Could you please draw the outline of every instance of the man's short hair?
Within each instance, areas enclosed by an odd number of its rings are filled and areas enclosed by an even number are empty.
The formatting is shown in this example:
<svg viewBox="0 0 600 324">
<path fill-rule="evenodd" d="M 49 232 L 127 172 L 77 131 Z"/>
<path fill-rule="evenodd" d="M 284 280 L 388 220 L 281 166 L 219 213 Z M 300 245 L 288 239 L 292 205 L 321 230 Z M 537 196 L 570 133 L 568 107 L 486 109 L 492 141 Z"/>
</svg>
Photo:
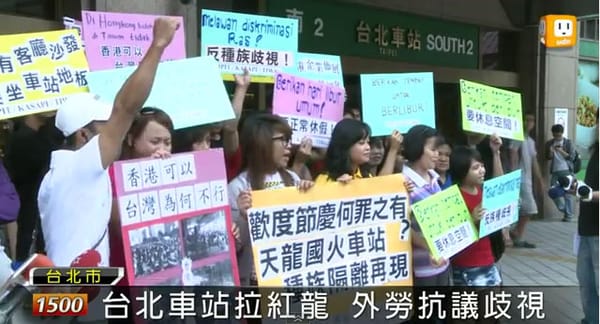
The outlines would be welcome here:
<svg viewBox="0 0 600 324">
<path fill-rule="evenodd" d="M 551 132 L 554 133 L 564 133 L 564 127 L 560 124 L 556 124 L 551 127 Z"/>
</svg>

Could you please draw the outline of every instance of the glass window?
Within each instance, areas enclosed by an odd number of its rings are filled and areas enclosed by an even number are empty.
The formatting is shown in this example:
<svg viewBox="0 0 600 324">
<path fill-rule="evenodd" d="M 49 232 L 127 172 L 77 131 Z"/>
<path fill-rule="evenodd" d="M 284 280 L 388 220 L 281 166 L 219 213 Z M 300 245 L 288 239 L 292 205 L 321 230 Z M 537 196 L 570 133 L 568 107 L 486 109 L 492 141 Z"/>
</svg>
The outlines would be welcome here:
<svg viewBox="0 0 600 324">
<path fill-rule="evenodd" d="M 498 30 L 490 30 L 482 29 L 481 44 L 481 60 L 483 69 L 491 70 L 516 71 L 517 67 L 516 60 L 518 56 L 518 33 Z"/>
<path fill-rule="evenodd" d="M 17 1 L 8 1 L 0 1 L 0 13 L 24 16 L 43 19 L 50 20 L 55 20 L 57 16 L 57 0 L 39 0 Z"/>
</svg>

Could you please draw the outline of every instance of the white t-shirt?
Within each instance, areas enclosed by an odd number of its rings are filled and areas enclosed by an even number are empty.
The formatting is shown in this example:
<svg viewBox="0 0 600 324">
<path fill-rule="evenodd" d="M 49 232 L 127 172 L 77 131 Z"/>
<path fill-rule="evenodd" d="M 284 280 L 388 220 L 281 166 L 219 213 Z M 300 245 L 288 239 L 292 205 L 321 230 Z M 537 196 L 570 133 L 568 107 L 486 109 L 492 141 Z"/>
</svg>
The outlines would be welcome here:
<svg viewBox="0 0 600 324">
<path fill-rule="evenodd" d="M 245 190 L 252 190 L 246 171 L 244 171 L 235 178 L 230 182 L 228 186 L 229 202 L 232 210 L 238 211 L 237 200 L 240 193 Z M 279 172 L 274 173 L 270 174 L 265 177 L 264 188 L 266 190 L 271 190 L 280 189 L 285 187 L 283 180 Z M 290 170 L 286 171 L 292 176 L 295 185 L 298 185 L 301 181 L 298 175 L 294 172 Z"/>
<path fill-rule="evenodd" d="M 555 150 L 553 154 L 552 168 L 551 172 L 566 171 L 570 170 L 569 169 L 569 165 L 566 158 L 560 153 L 559 152 Z M 556 139 L 553 144 L 554 145 L 558 145 L 562 146 L 562 150 L 566 151 L 565 143 L 565 139 L 564 138 L 558 141 Z"/>
<path fill-rule="evenodd" d="M 519 166 L 521 170 L 522 174 L 522 186 L 527 184 L 532 185 L 532 165 L 534 160 L 536 159 L 537 153 L 534 140 L 528 136 L 524 142 L 516 141 L 516 140 L 511 142 L 511 149 L 518 149 L 520 153 Z"/>
<path fill-rule="evenodd" d="M 109 266 L 109 242 L 107 230 L 111 212 L 112 194 L 108 172 L 102 165 L 99 143 L 99 136 L 95 136 L 87 143 L 77 151 L 65 150 L 59 150 L 52 152 L 49 170 L 42 181 L 38 195 L 38 200 L 42 229 L 44 236 L 47 254 L 55 266 L 68 266 L 83 253 L 97 245 L 95 249 L 100 255 L 100 261 L 98 266 Z"/>
<path fill-rule="evenodd" d="M 240 193 L 245 190 L 251 190 L 251 186 L 247 177 L 247 172 L 244 171 L 231 181 L 228 186 L 229 202 L 232 214 L 232 221 L 236 223 L 240 231 L 242 249 L 237 252 L 238 269 L 240 278 L 240 282 L 242 286 L 246 286 L 250 284 L 252 278 L 252 274 L 254 270 L 253 257 L 253 253 L 251 247 L 251 240 L 249 232 L 249 228 L 247 220 L 241 217 L 237 203 L 237 199 Z M 280 189 L 286 187 L 279 172 L 275 172 L 266 176 L 264 190 L 271 190 Z M 300 183 L 300 179 L 297 174 L 292 171 L 286 170 L 292 177 L 296 186 Z"/>
</svg>

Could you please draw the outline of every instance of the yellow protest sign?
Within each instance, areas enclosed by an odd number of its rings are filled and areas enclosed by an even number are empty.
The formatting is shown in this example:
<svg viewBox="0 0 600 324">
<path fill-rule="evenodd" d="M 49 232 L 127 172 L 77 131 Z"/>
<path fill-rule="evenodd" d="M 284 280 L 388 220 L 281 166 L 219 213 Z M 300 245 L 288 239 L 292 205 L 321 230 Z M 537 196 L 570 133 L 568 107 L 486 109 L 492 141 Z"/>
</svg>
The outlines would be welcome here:
<svg viewBox="0 0 600 324">
<path fill-rule="evenodd" d="M 384 285 L 407 286 L 412 284 L 410 228 L 408 197 L 404 187 L 402 175 L 356 180 L 347 185 L 336 183 L 319 184 L 307 192 L 301 194 L 296 187 L 270 191 L 256 191 L 252 193 L 253 207 L 248 214 L 255 268 L 260 286 L 278 287 L 287 286 L 379 286 Z"/>
<path fill-rule="evenodd" d="M 0 120 L 14 117 L 55 110 L 65 101 L 67 96 L 76 93 L 88 91 L 86 77 L 88 66 L 79 35 L 76 30 L 61 30 L 48 32 L 19 34 L 0 36 Z"/>
<path fill-rule="evenodd" d="M 413 213 L 430 248 L 434 257 L 438 258 L 442 257 L 448 259 L 470 245 L 478 239 L 478 236 L 467 207 L 457 185 L 454 186 L 435 194 L 414 204 L 412 208 Z"/>
<path fill-rule="evenodd" d="M 520 93 L 505 90 L 461 79 L 460 85 L 462 120 L 462 128 L 467 131 L 491 135 L 495 133 L 499 136 L 523 141 L 524 137 L 522 118 L 522 105 Z"/>
</svg>

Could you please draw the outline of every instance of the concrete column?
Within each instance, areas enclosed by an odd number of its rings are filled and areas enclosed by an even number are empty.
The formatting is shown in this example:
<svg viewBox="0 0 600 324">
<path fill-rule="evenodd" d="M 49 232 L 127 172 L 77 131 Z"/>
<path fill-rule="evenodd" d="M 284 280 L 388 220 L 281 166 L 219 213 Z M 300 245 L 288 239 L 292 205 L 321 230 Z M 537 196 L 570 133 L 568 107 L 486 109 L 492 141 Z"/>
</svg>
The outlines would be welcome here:
<svg viewBox="0 0 600 324">
<path fill-rule="evenodd" d="M 538 143 L 538 154 L 543 161 L 542 167 L 545 175 L 549 178 L 549 169 L 550 161 L 546 160 L 544 155 L 543 144 L 552 138 L 550 129 L 554 123 L 554 114 L 555 108 L 564 108 L 568 109 L 568 123 L 566 137 L 574 141 L 575 137 L 576 115 L 576 102 L 578 58 L 578 47 L 560 49 L 546 48 L 537 41 L 537 45 L 539 49 L 537 57 L 540 63 L 538 96 L 540 100 L 541 117 L 538 129 L 539 134 L 538 138 L 544 142 Z M 543 208 L 544 218 L 562 218 L 561 214 L 555 207 L 551 201 L 544 192 L 544 200 Z M 578 215 L 577 204 L 574 205 L 574 214 Z"/>
</svg>

